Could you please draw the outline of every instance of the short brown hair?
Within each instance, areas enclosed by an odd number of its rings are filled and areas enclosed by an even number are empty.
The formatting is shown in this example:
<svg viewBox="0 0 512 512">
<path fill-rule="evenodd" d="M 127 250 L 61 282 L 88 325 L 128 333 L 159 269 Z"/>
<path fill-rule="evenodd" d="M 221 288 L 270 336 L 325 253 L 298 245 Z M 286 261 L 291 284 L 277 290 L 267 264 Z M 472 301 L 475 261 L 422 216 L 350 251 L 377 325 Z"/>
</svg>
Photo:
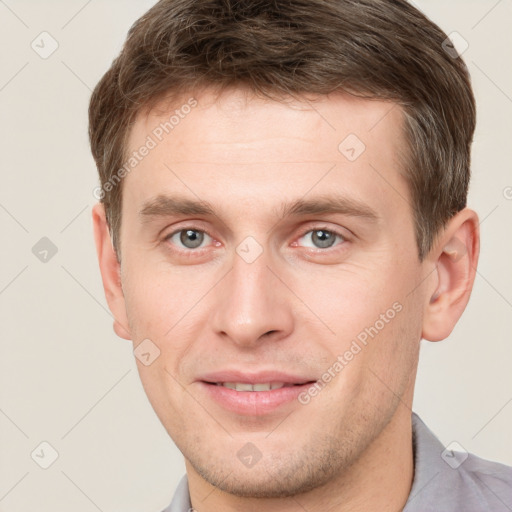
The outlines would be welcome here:
<svg viewBox="0 0 512 512">
<path fill-rule="evenodd" d="M 465 207 L 470 174 L 470 148 L 475 126 L 475 104 L 467 67 L 447 44 L 447 36 L 439 27 L 404 0 L 160 0 L 130 28 L 124 47 L 94 90 L 89 105 L 89 134 L 92 151 L 103 187 L 125 161 L 129 133 L 137 114 L 151 107 L 164 97 L 175 97 L 205 86 L 223 89 L 232 86 L 247 86 L 254 92 L 277 100 L 285 95 L 320 94 L 344 91 L 360 96 L 396 102 L 404 111 L 404 130 L 408 146 L 404 172 L 410 191 L 420 261 L 429 252 L 438 232 L 452 216 Z M 114 246 L 119 259 L 119 234 L 121 219 L 122 188 L 121 184 L 101 193 L 104 205 Z"/>
</svg>

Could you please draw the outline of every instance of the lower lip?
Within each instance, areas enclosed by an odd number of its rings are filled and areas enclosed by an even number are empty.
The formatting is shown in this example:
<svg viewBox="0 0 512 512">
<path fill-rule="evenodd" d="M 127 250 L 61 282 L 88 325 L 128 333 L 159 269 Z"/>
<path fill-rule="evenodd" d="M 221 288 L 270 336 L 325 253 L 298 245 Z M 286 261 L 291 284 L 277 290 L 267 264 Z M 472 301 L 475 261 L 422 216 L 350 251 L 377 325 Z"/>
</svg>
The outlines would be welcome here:
<svg viewBox="0 0 512 512">
<path fill-rule="evenodd" d="M 235 413 L 251 416 L 258 416 L 270 413 L 282 406 L 295 400 L 298 404 L 298 397 L 300 393 L 308 389 L 314 383 L 308 383 L 301 385 L 295 385 L 267 391 L 237 391 L 226 387 L 199 381 L 199 383 L 207 394 L 224 408 Z"/>
</svg>

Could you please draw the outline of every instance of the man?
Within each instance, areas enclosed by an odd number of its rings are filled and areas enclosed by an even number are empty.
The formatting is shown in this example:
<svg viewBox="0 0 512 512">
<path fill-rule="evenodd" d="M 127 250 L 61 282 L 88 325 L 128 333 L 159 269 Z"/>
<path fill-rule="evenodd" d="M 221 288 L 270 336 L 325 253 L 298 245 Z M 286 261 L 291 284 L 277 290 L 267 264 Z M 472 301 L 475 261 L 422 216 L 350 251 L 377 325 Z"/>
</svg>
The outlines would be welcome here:
<svg viewBox="0 0 512 512">
<path fill-rule="evenodd" d="M 90 107 L 90 141 L 101 179 L 93 215 L 98 257 L 106 295 L 117 335 L 133 341 L 141 381 L 156 413 L 185 458 L 187 471 L 167 511 L 400 511 L 512 510 L 512 468 L 445 449 L 411 408 L 421 338 L 435 342 L 447 338 L 465 308 L 474 282 L 479 250 L 478 215 L 466 207 L 475 107 L 467 70 L 440 29 L 404 0 L 210 1 L 162 0 L 132 26 L 123 50 L 93 92 Z"/>
</svg>

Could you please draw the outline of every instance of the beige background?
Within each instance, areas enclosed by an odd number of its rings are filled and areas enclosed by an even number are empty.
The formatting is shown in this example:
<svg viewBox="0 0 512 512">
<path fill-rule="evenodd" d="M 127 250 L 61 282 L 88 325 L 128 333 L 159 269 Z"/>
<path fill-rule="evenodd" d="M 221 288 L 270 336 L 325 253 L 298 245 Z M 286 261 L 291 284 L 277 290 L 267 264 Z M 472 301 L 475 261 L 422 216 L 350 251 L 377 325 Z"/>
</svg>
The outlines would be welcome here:
<svg viewBox="0 0 512 512">
<path fill-rule="evenodd" d="M 90 92 L 120 49 L 130 24 L 154 3 L 148 0 L 0 1 L 0 110 L 1 171 L 0 220 L 2 239 L 0 278 L 1 343 L 0 366 L 0 512 L 13 512 L 33 510 L 58 512 L 135 511 L 158 512 L 168 503 L 184 470 L 182 458 L 152 411 L 139 381 L 129 342 L 116 338 L 103 294 L 93 243 L 91 224 L 92 190 L 98 183 L 88 147 L 86 114 Z M 414 408 L 446 445 L 455 440 L 470 452 L 512 465 L 510 434 L 512 430 L 512 272 L 512 187 L 512 69 L 510 65 L 512 1 L 424 1 L 416 3 L 448 33 L 456 31 L 470 44 L 464 55 L 472 73 L 480 114 L 473 155 L 473 180 L 469 202 L 482 218 L 482 255 L 473 296 L 464 317 L 447 341 L 423 344 Z M 45 30 L 58 42 L 59 48 L 45 60 L 31 48 L 31 42 Z M 44 264 L 33 254 L 32 247 L 43 237 L 48 237 L 59 251 Z M 58 452 L 58 459 L 45 471 L 32 459 L 49 461 L 50 449 L 38 446 L 45 440 Z"/>
</svg>

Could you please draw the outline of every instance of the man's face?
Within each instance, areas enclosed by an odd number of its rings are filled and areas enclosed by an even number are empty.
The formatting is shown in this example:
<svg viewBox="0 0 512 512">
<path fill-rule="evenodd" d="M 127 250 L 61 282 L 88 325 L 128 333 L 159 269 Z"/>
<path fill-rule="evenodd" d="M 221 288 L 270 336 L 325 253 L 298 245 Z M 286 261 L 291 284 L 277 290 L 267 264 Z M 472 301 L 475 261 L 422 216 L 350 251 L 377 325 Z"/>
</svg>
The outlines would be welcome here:
<svg viewBox="0 0 512 512">
<path fill-rule="evenodd" d="M 237 89 L 218 97 L 206 92 L 196 98 L 198 102 L 159 142 L 153 131 L 179 107 L 136 119 L 129 142 L 130 153 L 146 143 L 148 135 L 158 143 L 124 179 L 121 238 L 121 274 L 127 318 L 134 347 L 149 338 L 150 353 L 161 353 L 149 366 L 137 362 L 143 385 L 158 416 L 186 458 L 189 468 L 220 489 L 239 495 L 266 497 L 292 495 L 326 483 L 352 464 L 398 414 L 411 415 L 400 401 L 411 404 L 425 298 L 423 266 L 418 260 L 408 188 L 400 170 L 398 155 L 405 150 L 400 109 L 387 102 L 365 100 L 339 94 L 303 102 L 279 103 L 247 96 Z M 187 201 L 209 205 L 213 213 L 191 208 Z M 235 389 L 221 385 L 226 382 L 245 384 Z M 171 204 L 190 208 L 172 210 Z M 247 384 L 260 384 L 247 391 Z"/>
</svg>

